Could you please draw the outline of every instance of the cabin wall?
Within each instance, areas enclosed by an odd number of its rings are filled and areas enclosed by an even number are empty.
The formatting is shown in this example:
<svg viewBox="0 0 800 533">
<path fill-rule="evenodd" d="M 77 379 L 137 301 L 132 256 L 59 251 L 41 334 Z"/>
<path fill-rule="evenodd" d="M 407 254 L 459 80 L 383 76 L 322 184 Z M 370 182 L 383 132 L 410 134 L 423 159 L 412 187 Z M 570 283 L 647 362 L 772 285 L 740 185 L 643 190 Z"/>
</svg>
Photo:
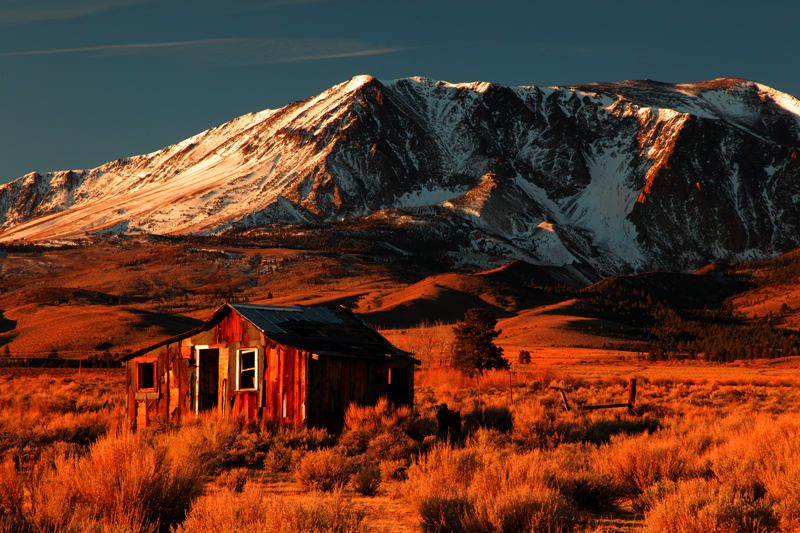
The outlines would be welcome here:
<svg viewBox="0 0 800 533">
<path fill-rule="evenodd" d="M 128 419 L 132 429 L 146 427 L 153 418 L 169 419 L 174 420 L 189 412 L 191 407 L 189 362 L 182 355 L 183 351 L 180 342 L 163 346 L 127 362 L 126 367 L 126 399 Z M 138 366 L 143 363 L 155 364 L 154 388 L 144 392 L 137 390 Z"/>
<path fill-rule="evenodd" d="M 271 344 L 267 350 L 266 363 L 263 375 L 263 391 L 262 420 L 276 422 L 282 425 L 300 427 L 305 426 L 308 416 L 308 375 L 307 370 L 309 357 L 307 353 L 293 348 L 275 344 Z"/>
<path fill-rule="evenodd" d="M 380 376 L 388 376 L 385 362 L 372 360 L 342 357 L 321 357 L 312 356 L 310 371 L 309 395 L 311 399 L 309 418 L 309 425 L 316 427 L 323 427 L 332 433 L 338 433 L 343 429 L 345 413 L 350 404 L 365 405 L 372 405 L 382 396 L 386 396 L 387 389 L 386 382 Z"/>
</svg>

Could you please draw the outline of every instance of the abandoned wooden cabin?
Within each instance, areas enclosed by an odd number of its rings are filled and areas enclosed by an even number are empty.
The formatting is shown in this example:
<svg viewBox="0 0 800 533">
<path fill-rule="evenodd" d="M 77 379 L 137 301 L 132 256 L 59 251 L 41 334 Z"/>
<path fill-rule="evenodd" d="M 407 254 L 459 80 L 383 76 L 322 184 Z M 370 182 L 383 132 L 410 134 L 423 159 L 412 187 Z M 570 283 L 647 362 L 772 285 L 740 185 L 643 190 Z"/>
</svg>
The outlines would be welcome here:
<svg viewBox="0 0 800 533">
<path fill-rule="evenodd" d="M 207 321 L 195 329 L 126 355 L 119 360 L 126 363 L 126 395 L 128 419 L 132 428 L 143 428 L 155 417 L 172 419 L 214 410 L 221 416 L 238 416 L 297 427 L 322 427 L 334 433 L 341 430 L 346 409 L 350 404 L 371 405 L 384 396 L 397 405 L 413 405 L 414 365 L 420 362 L 409 353 L 398 349 L 354 313 L 345 308 L 249 305 L 228 302 L 218 308 Z"/>
</svg>

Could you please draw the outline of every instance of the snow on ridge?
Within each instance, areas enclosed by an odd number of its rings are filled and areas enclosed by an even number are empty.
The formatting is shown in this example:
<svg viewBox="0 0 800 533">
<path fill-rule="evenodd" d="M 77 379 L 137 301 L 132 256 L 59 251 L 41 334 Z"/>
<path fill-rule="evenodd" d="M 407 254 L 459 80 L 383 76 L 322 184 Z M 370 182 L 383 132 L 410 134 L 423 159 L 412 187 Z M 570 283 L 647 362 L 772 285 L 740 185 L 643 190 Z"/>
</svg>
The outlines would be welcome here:
<svg viewBox="0 0 800 533">
<path fill-rule="evenodd" d="M 792 96 L 762 84 L 755 84 L 760 96 L 761 95 L 765 95 L 775 102 L 778 106 L 795 115 L 796 115 L 800 121 L 800 100 L 799 100 Z"/>
<path fill-rule="evenodd" d="M 468 188 L 463 186 L 463 190 L 458 190 L 439 188 L 430 189 L 427 187 L 422 187 L 418 190 L 405 193 L 397 199 L 395 207 L 404 207 L 402 208 L 436 205 L 464 194 L 467 192 Z"/>
<path fill-rule="evenodd" d="M 369 83 L 375 80 L 374 76 L 368 75 L 359 75 L 352 78 L 346 82 L 337 86 L 343 88 L 341 89 L 347 92 L 352 92 L 358 89 L 364 85 Z"/>
</svg>

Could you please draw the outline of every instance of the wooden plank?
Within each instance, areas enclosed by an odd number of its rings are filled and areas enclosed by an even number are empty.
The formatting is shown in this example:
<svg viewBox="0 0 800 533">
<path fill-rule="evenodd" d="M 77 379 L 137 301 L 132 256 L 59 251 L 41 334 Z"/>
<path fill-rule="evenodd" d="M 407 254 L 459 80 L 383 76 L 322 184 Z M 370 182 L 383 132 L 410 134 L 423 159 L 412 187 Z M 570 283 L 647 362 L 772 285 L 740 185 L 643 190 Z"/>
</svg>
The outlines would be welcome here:
<svg viewBox="0 0 800 533">
<path fill-rule="evenodd" d="M 308 361 L 309 391 L 307 401 L 307 416 L 309 427 L 319 427 L 321 424 L 322 394 L 321 381 L 321 374 L 322 362 L 317 358 L 312 355 Z"/>
<path fill-rule="evenodd" d="M 169 392 L 169 413 L 170 419 L 175 419 L 179 417 L 180 413 L 180 389 L 175 387 L 170 387 Z"/>
<path fill-rule="evenodd" d="M 168 376 L 168 395 L 167 399 L 168 409 L 168 415 L 170 419 L 174 419 L 179 409 L 179 390 L 177 376 L 177 366 L 176 362 L 179 358 L 177 353 L 169 359 Z M 179 353 L 179 349 L 175 351 Z"/>
<path fill-rule="evenodd" d="M 298 350 L 294 350 L 293 386 L 293 415 L 292 419 L 294 427 L 299 427 L 302 423 L 302 402 L 301 387 L 302 377 L 301 352 Z"/>
<path fill-rule="evenodd" d="M 270 420 L 275 421 L 280 421 L 280 383 L 279 379 L 280 373 L 280 352 L 277 346 L 271 348 L 270 353 L 270 383 L 269 406 L 268 405 Z"/>
<path fill-rule="evenodd" d="M 169 366 L 169 344 L 163 348 L 159 355 L 157 366 L 157 378 L 159 382 L 158 389 L 159 393 L 156 400 L 156 407 L 155 411 L 162 420 L 166 420 L 168 417 L 169 409 L 167 392 L 169 387 L 169 376 L 168 372 Z"/>
<path fill-rule="evenodd" d="M 140 401 L 136 403 L 136 429 L 143 429 L 147 427 L 148 423 L 147 402 L 145 401 Z"/>
<path fill-rule="evenodd" d="M 337 413 L 343 414 L 345 411 L 351 400 L 351 366 L 352 360 L 343 358 L 339 360 L 341 365 L 340 374 L 340 402 L 337 411 Z"/>
<path fill-rule="evenodd" d="M 300 416 L 301 426 L 307 426 L 308 414 L 308 387 L 309 367 L 308 369 L 309 354 L 302 352 L 300 360 L 300 387 L 299 391 L 301 400 L 300 399 L 301 412 Z"/>
<path fill-rule="evenodd" d="M 279 374 L 277 382 L 278 383 L 277 398 L 276 405 L 278 409 L 278 419 L 282 426 L 283 420 L 286 414 L 285 393 L 285 371 L 287 354 L 284 349 L 280 348 L 278 360 L 279 364 Z"/>
<path fill-rule="evenodd" d="M 238 416 L 244 416 L 247 421 L 253 420 L 256 418 L 257 406 L 257 394 L 253 391 L 246 391 L 244 392 L 240 392 L 236 394 L 234 402 L 233 413 Z"/>
<path fill-rule="evenodd" d="M 129 360 L 126 364 L 126 389 L 127 393 L 126 398 L 127 416 L 128 424 L 131 429 L 135 429 L 137 417 L 136 404 L 134 394 L 135 394 L 132 375 L 135 370 L 135 363 Z"/>
<path fill-rule="evenodd" d="M 217 391 L 218 395 L 218 413 L 221 418 L 227 414 L 228 394 L 230 385 L 229 378 L 229 348 L 219 348 L 218 378 L 219 382 Z"/>
</svg>

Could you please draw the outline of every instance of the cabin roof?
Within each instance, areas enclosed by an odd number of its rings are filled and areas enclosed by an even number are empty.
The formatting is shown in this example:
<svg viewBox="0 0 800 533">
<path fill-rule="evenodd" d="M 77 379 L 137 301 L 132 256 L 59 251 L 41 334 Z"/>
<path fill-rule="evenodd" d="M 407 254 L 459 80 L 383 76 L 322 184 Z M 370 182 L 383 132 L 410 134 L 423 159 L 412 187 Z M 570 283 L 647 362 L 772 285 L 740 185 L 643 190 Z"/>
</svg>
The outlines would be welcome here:
<svg viewBox="0 0 800 533">
<path fill-rule="evenodd" d="M 174 343 L 211 329 L 230 313 L 235 312 L 262 332 L 273 342 L 314 354 L 331 356 L 410 360 L 419 364 L 410 354 L 393 346 L 390 342 L 356 314 L 344 307 L 335 308 L 296 306 L 278 306 L 226 303 L 219 307 L 201 326 L 176 336 L 171 337 L 123 356 L 117 361 L 126 361 L 165 345 Z"/>
</svg>

